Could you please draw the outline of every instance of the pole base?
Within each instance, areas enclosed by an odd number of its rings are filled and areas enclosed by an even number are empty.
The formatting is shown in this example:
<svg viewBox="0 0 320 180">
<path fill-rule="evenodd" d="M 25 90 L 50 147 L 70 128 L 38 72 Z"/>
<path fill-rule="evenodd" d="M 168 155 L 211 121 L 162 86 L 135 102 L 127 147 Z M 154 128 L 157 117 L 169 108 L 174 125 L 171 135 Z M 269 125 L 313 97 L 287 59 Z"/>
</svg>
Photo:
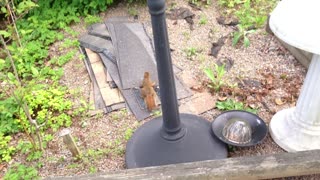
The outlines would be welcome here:
<svg viewBox="0 0 320 180">
<path fill-rule="evenodd" d="M 163 121 L 162 117 L 155 118 L 146 123 L 137 130 L 127 144 L 125 159 L 127 168 L 134 168 L 172 164 L 208 160 L 227 158 L 227 149 L 225 144 L 216 138 L 211 129 L 210 122 L 200 117 L 189 114 L 180 114 L 180 117 L 182 126 L 186 131 L 184 136 L 177 140 L 173 141 L 163 138 L 161 134 Z"/>
<path fill-rule="evenodd" d="M 296 119 L 297 118 L 295 114 L 295 108 L 291 108 L 280 111 L 273 116 L 269 126 L 271 136 L 273 139 L 280 147 L 289 152 L 304 151 L 309 150 L 320 149 L 320 127 L 315 126 L 304 123 Z"/>
</svg>

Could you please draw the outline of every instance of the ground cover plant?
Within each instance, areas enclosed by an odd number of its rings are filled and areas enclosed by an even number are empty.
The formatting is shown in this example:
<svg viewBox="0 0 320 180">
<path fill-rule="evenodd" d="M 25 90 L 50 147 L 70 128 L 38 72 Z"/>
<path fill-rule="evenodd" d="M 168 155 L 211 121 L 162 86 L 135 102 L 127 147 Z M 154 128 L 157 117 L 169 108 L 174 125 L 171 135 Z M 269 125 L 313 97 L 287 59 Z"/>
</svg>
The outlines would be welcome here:
<svg viewBox="0 0 320 180">
<path fill-rule="evenodd" d="M 0 27 L 1 52 L 0 63 L 0 82 L 1 86 L 0 95 L 0 163 L 9 162 L 15 153 L 22 153 L 27 154 L 27 161 L 36 160 L 41 157 L 48 141 L 52 140 L 52 133 L 56 132 L 60 127 L 69 127 L 72 123 L 73 117 L 81 115 L 80 107 L 75 107 L 73 102 L 67 98 L 73 95 L 71 91 L 66 87 L 59 84 L 63 71 L 62 66 L 66 63 L 74 56 L 79 44 L 77 40 L 77 32 L 73 32 L 68 26 L 72 23 L 80 22 L 82 16 L 84 16 L 86 24 L 94 23 L 101 20 L 95 14 L 106 10 L 107 6 L 112 4 L 113 0 L 101 1 L 74 1 L 70 4 L 65 1 L 48 1 L 42 0 L 35 2 L 30 0 L 22 1 L 14 1 L 0 0 L 1 10 L 1 21 L 4 25 Z M 35 167 L 25 167 L 22 163 L 10 168 L 4 179 L 32 179 L 37 175 Z M 19 132 L 23 132 L 27 141 L 22 145 L 15 148 L 9 144 L 12 136 Z M 59 49 L 62 53 L 58 56 L 54 57 L 49 57 L 49 46 L 57 41 L 62 41 Z M 27 170 L 30 174 L 24 174 Z"/>
<path fill-rule="evenodd" d="M 234 46 L 242 39 L 243 44 L 246 48 L 250 45 L 250 41 L 248 37 L 249 34 L 255 32 L 255 29 L 260 28 L 265 25 L 269 12 L 273 9 L 277 1 L 277 0 L 268 1 L 264 0 L 218 0 L 219 5 L 224 9 L 224 16 L 233 16 L 238 19 L 239 23 L 237 26 L 237 31 L 233 33 L 233 39 L 232 43 Z"/>
</svg>

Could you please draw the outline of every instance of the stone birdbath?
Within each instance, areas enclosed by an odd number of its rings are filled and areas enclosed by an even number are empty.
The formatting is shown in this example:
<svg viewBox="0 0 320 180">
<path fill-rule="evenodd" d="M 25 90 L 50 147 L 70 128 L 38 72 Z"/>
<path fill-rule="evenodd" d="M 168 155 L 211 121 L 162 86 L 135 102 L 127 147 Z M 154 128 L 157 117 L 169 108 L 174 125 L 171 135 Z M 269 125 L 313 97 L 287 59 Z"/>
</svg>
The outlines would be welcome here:
<svg viewBox="0 0 320 180">
<path fill-rule="evenodd" d="M 291 152 L 318 149 L 320 149 L 320 25 L 319 21 L 320 13 L 319 9 L 320 5 L 320 0 L 281 0 L 277 6 L 271 14 L 269 24 L 270 28 L 277 37 L 290 45 L 314 54 L 310 65 L 296 105 L 296 107 L 279 111 L 273 117 L 270 123 L 270 132 L 273 139 L 278 145 L 287 151 Z"/>
</svg>

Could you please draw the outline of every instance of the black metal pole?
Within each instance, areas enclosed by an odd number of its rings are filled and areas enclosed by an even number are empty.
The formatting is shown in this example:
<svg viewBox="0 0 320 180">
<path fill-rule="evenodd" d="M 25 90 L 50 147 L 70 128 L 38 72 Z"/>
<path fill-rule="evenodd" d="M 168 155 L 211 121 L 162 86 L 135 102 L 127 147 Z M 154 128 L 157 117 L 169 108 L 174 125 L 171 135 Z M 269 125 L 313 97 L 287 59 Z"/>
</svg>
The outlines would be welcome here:
<svg viewBox="0 0 320 180">
<path fill-rule="evenodd" d="M 160 89 L 160 94 L 163 116 L 157 117 L 145 123 L 137 129 L 128 142 L 126 148 L 126 162 L 127 168 L 132 168 L 162 165 L 197 161 L 213 159 L 227 158 L 227 150 L 225 145 L 218 138 L 213 135 L 210 122 L 198 116 L 190 114 L 179 114 L 177 98 L 175 89 L 175 85 L 168 38 L 167 29 L 165 19 L 165 0 L 147 0 L 151 16 L 153 31 Z"/>
<path fill-rule="evenodd" d="M 175 138 L 180 138 L 183 134 L 180 133 L 181 129 L 181 122 L 180 120 L 178 106 L 176 93 L 172 63 L 170 52 L 168 36 L 166 23 L 165 18 L 165 0 L 148 0 L 147 2 L 151 16 L 153 31 L 154 42 L 155 46 L 155 50 L 157 65 L 161 99 L 163 119 L 163 136 L 168 137 L 167 134 L 171 137 L 177 134 L 181 134 Z"/>
</svg>

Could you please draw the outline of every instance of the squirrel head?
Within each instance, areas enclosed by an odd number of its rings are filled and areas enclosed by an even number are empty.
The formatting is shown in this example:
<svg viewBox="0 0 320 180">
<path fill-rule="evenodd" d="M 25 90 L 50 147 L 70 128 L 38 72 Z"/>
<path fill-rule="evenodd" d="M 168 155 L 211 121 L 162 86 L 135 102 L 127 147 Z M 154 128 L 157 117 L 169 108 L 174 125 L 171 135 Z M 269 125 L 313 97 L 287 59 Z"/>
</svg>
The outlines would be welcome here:
<svg viewBox="0 0 320 180">
<path fill-rule="evenodd" d="M 144 78 L 149 78 L 150 76 L 149 72 L 145 72 L 144 74 Z"/>
</svg>

